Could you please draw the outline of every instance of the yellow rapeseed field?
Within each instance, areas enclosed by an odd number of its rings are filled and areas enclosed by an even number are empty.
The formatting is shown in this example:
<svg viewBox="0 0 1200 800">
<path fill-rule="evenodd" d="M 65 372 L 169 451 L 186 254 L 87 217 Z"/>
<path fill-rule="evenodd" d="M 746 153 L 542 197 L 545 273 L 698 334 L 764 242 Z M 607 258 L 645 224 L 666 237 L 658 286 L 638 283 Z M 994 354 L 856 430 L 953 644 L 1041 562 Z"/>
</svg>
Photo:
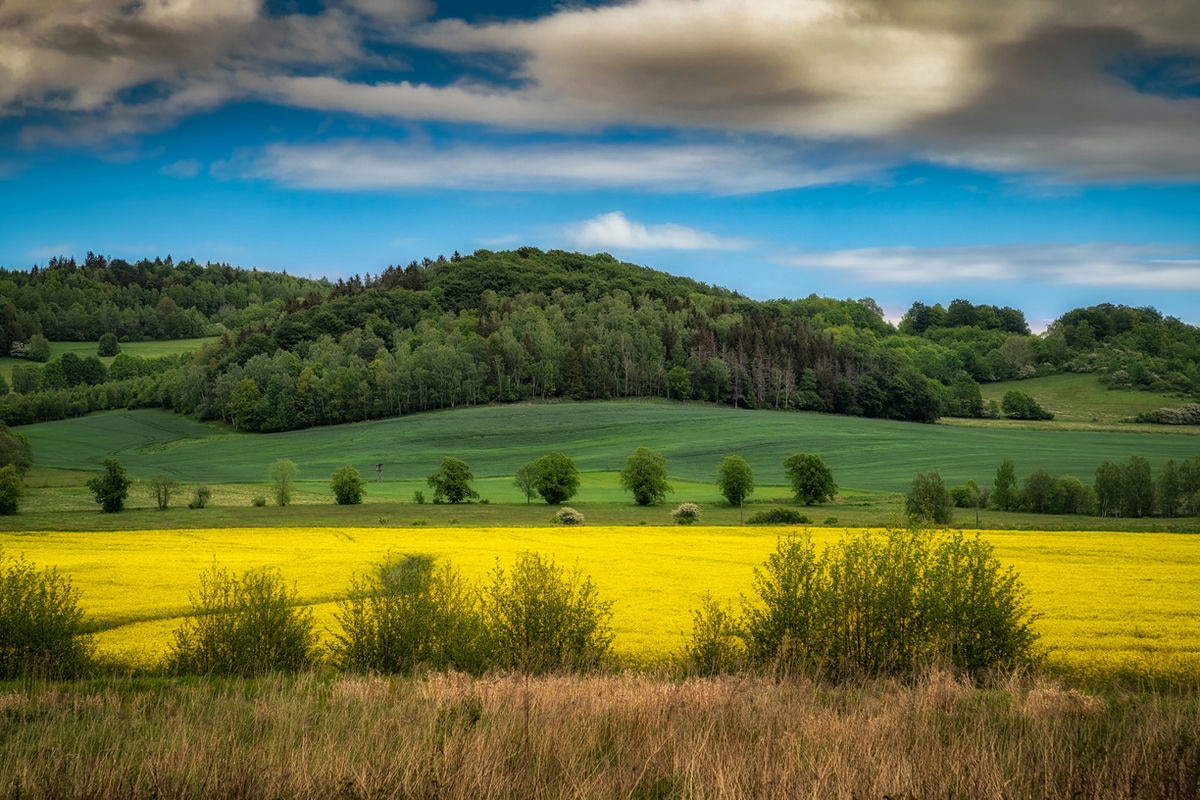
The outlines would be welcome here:
<svg viewBox="0 0 1200 800">
<path fill-rule="evenodd" d="M 774 549 L 780 529 L 711 527 L 447 528 L 255 528 L 87 533 L 0 533 L 0 546 L 7 555 L 22 554 L 40 566 L 55 566 L 82 591 L 81 604 L 99 628 L 99 652 L 115 659 L 141 665 L 155 664 L 164 652 L 203 570 L 215 562 L 234 571 L 276 566 L 326 627 L 334 627 L 334 606 L 355 573 L 365 573 L 389 554 L 422 553 L 449 560 L 467 576 L 483 581 L 498 562 L 508 568 L 516 554 L 529 550 L 553 556 L 560 565 L 577 568 L 591 576 L 603 598 L 614 601 L 615 650 L 629 660 L 645 664 L 671 657 L 681 648 L 702 594 L 734 600 L 751 591 L 753 569 Z M 1172 534 L 1072 532 L 989 532 L 984 533 L 1002 563 L 1015 565 L 1031 594 L 1031 605 L 1042 615 L 1037 624 L 1052 664 L 1082 674 L 1122 672 L 1200 676 L 1200 537 Z M 838 539 L 841 529 L 814 529 L 817 545 Z"/>
</svg>

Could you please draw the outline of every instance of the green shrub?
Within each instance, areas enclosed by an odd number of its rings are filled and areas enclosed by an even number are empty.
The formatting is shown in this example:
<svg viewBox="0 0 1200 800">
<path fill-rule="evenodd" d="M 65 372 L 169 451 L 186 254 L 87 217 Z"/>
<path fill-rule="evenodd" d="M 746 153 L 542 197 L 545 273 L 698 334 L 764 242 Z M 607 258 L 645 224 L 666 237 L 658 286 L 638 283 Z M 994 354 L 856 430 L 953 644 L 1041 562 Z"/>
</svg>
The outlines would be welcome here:
<svg viewBox="0 0 1200 800">
<path fill-rule="evenodd" d="M 693 629 L 684 651 L 684 669 L 687 674 L 709 676 L 737 671 L 744 665 L 746 659 L 744 642 L 737 615 L 730 604 L 721 605 L 707 593 L 702 599 L 701 607 L 692 612 Z"/>
<path fill-rule="evenodd" d="M 15 515 L 18 511 L 20 502 L 24 494 L 24 484 L 20 474 L 15 466 L 10 463 L 0 467 L 0 515 Z"/>
<path fill-rule="evenodd" d="M 578 490 L 580 479 L 578 470 L 571 459 L 561 452 L 554 452 L 541 457 L 534 462 L 535 475 L 534 480 L 534 489 L 548 504 L 558 505 L 574 496 Z"/>
<path fill-rule="evenodd" d="M 312 665 L 316 657 L 316 635 L 311 610 L 299 605 L 294 588 L 287 585 L 277 570 L 249 570 L 239 577 L 216 565 L 200 575 L 200 589 L 191 597 L 193 611 L 176 631 L 167 659 L 169 669 L 178 673 L 256 675 L 274 671 L 296 671 Z"/>
<path fill-rule="evenodd" d="M 118 460 L 110 458 L 103 462 L 104 472 L 89 479 L 87 485 L 94 495 L 97 503 L 101 505 L 103 513 L 114 513 L 122 511 L 132 481 L 128 478 L 124 469 Z"/>
<path fill-rule="evenodd" d="M 414 491 L 413 496 L 413 502 L 416 504 L 424 504 L 426 500 L 424 493 L 419 489 Z"/>
<path fill-rule="evenodd" d="M 946 487 L 942 477 L 938 471 L 934 470 L 924 473 L 920 473 L 914 477 L 911 488 L 905 499 L 905 512 L 909 519 L 924 524 L 948 525 L 952 520 L 954 504 L 950 492 Z"/>
<path fill-rule="evenodd" d="M 584 670 L 599 666 L 608 655 L 613 636 L 610 628 L 611 602 L 601 601 L 591 580 L 577 571 L 567 572 L 552 560 L 531 552 L 519 554 L 511 571 L 507 572 L 497 564 L 483 593 L 482 609 L 490 645 L 490 659 L 494 666 L 520 669 L 535 673 L 565 670 Z"/>
<path fill-rule="evenodd" d="M 436 472 L 428 476 L 427 484 L 434 489 L 433 502 L 439 504 L 446 502 L 454 504 L 479 498 L 479 494 L 471 486 L 474 476 L 466 462 L 452 457 L 445 457 Z"/>
<path fill-rule="evenodd" d="M 794 525 L 810 523 L 810 518 L 794 509 L 783 507 L 775 507 L 767 510 L 756 512 L 746 519 L 746 524 L 759 525 L 789 524 Z"/>
<path fill-rule="evenodd" d="M 334 470 L 331 476 L 330 486 L 335 498 L 335 502 L 340 505 L 358 504 L 362 502 L 364 491 L 364 484 L 359 472 L 351 465 L 345 465 Z"/>
<path fill-rule="evenodd" d="M 258 507 L 265 507 L 266 503 L 266 499 L 265 496 L 259 495 L 252 498 L 251 502 L 253 506 Z"/>
<path fill-rule="evenodd" d="M 781 539 L 776 550 L 755 573 L 755 600 L 744 603 L 744 629 L 750 662 L 787 671 L 813 669 L 832 675 L 905 673 L 930 664 L 946 664 L 973 672 L 1031 661 L 1036 640 L 1026 592 L 1012 568 L 1001 568 L 990 545 L 977 535 L 969 539 L 960 532 L 934 532 L 896 529 L 883 532 L 855 531 L 818 554 L 809 537 Z"/>
<path fill-rule="evenodd" d="M 8 679 L 20 676 L 33 676 L 53 678 L 78 676 L 92 664 L 92 641 L 85 633 L 82 612 L 78 606 L 79 592 L 73 587 L 69 578 L 62 576 L 53 568 L 39 570 L 23 558 L 13 559 L 0 553 L 0 678 Z"/>
<path fill-rule="evenodd" d="M 212 493 L 210 488 L 205 485 L 195 487 L 193 499 L 189 503 L 188 507 L 191 509 L 200 509 L 205 508 L 211 498 Z"/>
<path fill-rule="evenodd" d="M 562 507 L 554 515 L 553 520 L 555 523 L 563 525 L 583 525 L 586 519 L 582 513 L 570 507 Z"/>
<path fill-rule="evenodd" d="M 675 522 L 680 525 L 690 525 L 699 521 L 703 510 L 695 503 L 686 502 L 681 504 L 670 513 Z"/>
<path fill-rule="evenodd" d="M 774 665 L 789 669 L 805 666 L 805 662 L 811 660 L 814 648 L 819 647 L 821 622 L 819 605 L 824 591 L 824 574 L 810 535 L 790 536 L 780 539 L 775 552 L 769 555 L 763 566 L 755 569 L 753 585 L 758 602 L 744 604 L 742 628 L 745 632 L 747 655 L 751 663 L 761 666 Z"/>
<path fill-rule="evenodd" d="M 414 555 L 384 561 L 371 576 L 352 580 L 348 598 L 339 602 L 336 617 L 343 631 L 335 635 L 331 648 L 335 661 L 342 669 L 399 673 L 421 668 L 479 671 L 482 663 L 482 620 L 478 605 L 478 595 L 448 563 L 436 566 L 430 556 Z"/>
<path fill-rule="evenodd" d="M 114 333 L 110 332 L 103 333 L 98 341 L 97 355 L 101 357 L 108 357 L 115 356 L 121 352 L 121 348 L 118 339 Z"/>
</svg>

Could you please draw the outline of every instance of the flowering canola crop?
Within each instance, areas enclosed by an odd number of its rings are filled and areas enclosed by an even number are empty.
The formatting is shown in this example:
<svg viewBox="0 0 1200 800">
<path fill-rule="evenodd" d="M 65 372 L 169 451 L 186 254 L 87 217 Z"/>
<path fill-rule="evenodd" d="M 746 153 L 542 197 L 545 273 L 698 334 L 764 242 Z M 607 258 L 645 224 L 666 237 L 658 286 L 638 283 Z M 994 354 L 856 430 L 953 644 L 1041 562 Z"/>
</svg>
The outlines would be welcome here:
<svg viewBox="0 0 1200 800">
<path fill-rule="evenodd" d="M 22 554 L 40 566 L 56 566 L 81 592 L 81 605 L 100 630 L 97 641 L 101 653 L 117 660 L 149 666 L 161 659 L 182 616 L 188 612 L 199 574 L 215 562 L 235 572 L 260 567 L 277 567 L 326 628 L 335 629 L 335 602 L 347 591 L 352 575 L 366 573 L 388 555 L 426 554 L 452 562 L 466 577 L 484 582 L 498 563 L 506 569 L 518 553 L 528 550 L 551 556 L 561 565 L 590 575 L 602 598 L 613 601 L 614 648 L 635 664 L 668 659 L 681 648 L 691 627 L 691 613 L 705 593 L 735 602 L 752 591 L 753 571 L 774 548 L 782 529 L 762 528 L 654 526 L 620 527 L 584 526 L 576 528 L 236 528 L 113 532 L 0 534 L 0 548 L 9 555 Z M 1071 532 L 988 532 L 1000 563 L 1014 565 L 1027 587 L 1050 663 L 1078 672 L 1200 673 L 1200 538 L 1173 534 Z M 818 546 L 837 540 L 842 530 L 821 528 L 811 531 Z"/>
</svg>

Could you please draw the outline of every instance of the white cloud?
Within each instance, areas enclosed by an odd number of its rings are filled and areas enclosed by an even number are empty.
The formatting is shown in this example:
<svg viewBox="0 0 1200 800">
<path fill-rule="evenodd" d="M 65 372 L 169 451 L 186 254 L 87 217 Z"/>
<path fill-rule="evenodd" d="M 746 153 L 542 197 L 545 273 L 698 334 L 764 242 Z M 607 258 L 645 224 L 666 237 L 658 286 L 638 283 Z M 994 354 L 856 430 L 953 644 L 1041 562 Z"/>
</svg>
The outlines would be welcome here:
<svg viewBox="0 0 1200 800">
<path fill-rule="evenodd" d="M 224 174 L 269 179 L 289 186 L 340 191 L 433 188 L 497 191 L 566 191 L 619 188 L 655 192 L 698 192 L 728 195 L 846 182 L 872 173 L 875 166 L 869 163 L 807 164 L 792 149 L 774 146 L 739 146 L 732 144 L 601 144 L 580 142 L 527 145 L 457 145 L 438 148 L 422 142 L 343 140 L 311 145 L 276 144 L 239 163 L 227 165 Z"/>
<path fill-rule="evenodd" d="M 907 247 L 886 247 L 803 253 L 782 259 L 783 263 L 804 269 L 846 272 L 864 282 L 916 284 L 933 284 L 981 282 L 1018 282 L 1138 290 L 1144 289 L 1186 291 L 1200 290 L 1200 253 L 1197 248 L 1121 243 L 1094 242 L 1077 244 L 1032 244 L 931 248 Z"/>
<path fill-rule="evenodd" d="M 566 233 L 576 246 L 582 249 L 705 250 L 739 250 L 748 248 L 749 243 L 744 239 L 727 238 L 686 226 L 675 224 L 647 225 L 629 220 L 620 210 L 599 215 L 587 221 L 568 226 Z"/>
<path fill-rule="evenodd" d="M 203 168 L 203 164 L 197 160 L 191 159 L 183 159 L 164 166 L 159 170 L 161 174 L 180 179 L 187 179 L 196 177 Z"/>
</svg>

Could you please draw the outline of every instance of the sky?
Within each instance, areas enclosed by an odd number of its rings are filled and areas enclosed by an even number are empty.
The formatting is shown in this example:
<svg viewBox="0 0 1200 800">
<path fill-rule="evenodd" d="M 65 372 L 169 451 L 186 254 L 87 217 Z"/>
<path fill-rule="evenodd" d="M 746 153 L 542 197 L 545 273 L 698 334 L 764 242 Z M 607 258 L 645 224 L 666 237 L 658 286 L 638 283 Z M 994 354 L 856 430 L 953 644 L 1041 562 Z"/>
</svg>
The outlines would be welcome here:
<svg viewBox="0 0 1200 800">
<path fill-rule="evenodd" d="M 874 298 L 894 321 L 915 301 L 947 304 L 955 298 L 1020 308 L 1036 330 L 1072 308 L 1106 302 L 1143 306 L 1200 325 L 1200 4 L 1192 0 L 672 0 L 492 2 L 409 0 L 0 0 L 0 267 L 23 270 L 56 256 L 173 257 L 336 279 L 439 255 L 524 246 L 603 253 L 761 298 Z"/>
</svg>

